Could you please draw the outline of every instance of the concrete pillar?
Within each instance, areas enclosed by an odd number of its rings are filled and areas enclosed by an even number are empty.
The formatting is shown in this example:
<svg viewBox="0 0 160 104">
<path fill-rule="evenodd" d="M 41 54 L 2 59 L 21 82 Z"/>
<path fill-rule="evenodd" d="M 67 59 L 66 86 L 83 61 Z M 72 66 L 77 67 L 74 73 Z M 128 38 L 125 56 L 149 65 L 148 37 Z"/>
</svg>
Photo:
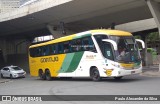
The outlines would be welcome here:
<svg viewBox="0 0 160 104">
<path fill-rule="evenodd" d="M 0 48 L 3 54 L 2 58 L 3 56 L 4 60 L 5 64 L 7 60 L 7 53 L 6 46 L 7 42 L 6 44 L 6 39 L 4 38 L 3 37 L 0 41 Z"/>
<path fill-rule="evenodd" d="M 147 35 L 148 37 L 147 33 L 143 33 L 143 35 L 141 35 L 142 40 L 145 42 L 145 49 L 143 49 L 143 54 L 144 52 L 143 57 L 144 65 L 147 66 L 148 66 L 148 62 L 147 59 L 148 61 L 147 56 Z"/>
<path fill-rule="evenodd" d="M 154 19 L 155 19 L 155 21 L 158 27 L 159 33 L 159 38 L 160 36 L 160 4 L 157 2 L 153 0 L 146 0 L 148 6 Z"/>
</svg>

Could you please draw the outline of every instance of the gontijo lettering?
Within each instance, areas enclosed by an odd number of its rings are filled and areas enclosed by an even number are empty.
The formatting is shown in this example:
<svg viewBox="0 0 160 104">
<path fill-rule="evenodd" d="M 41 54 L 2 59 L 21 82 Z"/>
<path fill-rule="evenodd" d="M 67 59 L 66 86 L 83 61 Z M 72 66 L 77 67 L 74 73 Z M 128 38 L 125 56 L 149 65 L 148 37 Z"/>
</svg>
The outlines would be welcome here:
<svg viewBox="0 0 160 104">
<path fill-rule="evenodd" d="M 54 62 L 58 61 L 58 57 L 50 57 L 46 58 L 41 58 L 40 61 L 41 63 L 50 62 Z"/>
</svg>

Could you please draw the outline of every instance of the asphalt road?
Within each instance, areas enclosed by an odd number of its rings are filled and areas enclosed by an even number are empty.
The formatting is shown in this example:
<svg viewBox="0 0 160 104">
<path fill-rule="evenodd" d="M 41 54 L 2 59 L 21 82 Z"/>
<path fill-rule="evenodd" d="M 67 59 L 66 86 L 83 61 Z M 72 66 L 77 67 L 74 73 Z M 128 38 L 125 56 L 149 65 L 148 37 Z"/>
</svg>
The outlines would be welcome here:
<svg viewBox="0 0 160 104">
<path fill-rule="evenodd" d="M 90 79 L 84 78 L 74 78 L 69 80 L 63 79 L 55 79 L 51 81 L 44 81 L 34 77 L 30 77 L 29 74 L 26 78 L 16 79 L 11 80 L 5 83 L 0 83 L 0 95 L 160 95 L 160 77 L 152 77 L 137 75 L 127 76 L 122 79 L 118 81 L 111 78 L 106 78 L 99 82 L 94 82 Z M 144 102 L 144 104 L 147 104 L 147 102 Z M 126 104 L 130 104 L 128 103 L 126 102 Z M 116 104 L 118 103 L 114 103 L 112 104 Z M 143 102 L 139 103 L 141 104 Z"/>
</svg>

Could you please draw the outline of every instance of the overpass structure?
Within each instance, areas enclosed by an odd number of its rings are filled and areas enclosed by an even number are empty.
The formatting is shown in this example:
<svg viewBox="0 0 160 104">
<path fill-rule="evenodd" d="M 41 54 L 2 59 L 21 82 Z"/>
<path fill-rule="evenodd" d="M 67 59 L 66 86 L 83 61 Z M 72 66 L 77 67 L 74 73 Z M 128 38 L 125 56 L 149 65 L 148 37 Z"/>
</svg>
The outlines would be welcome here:
<svg viewBox="0 0 160 104">
<path fill-rule="evenodd" d="M 114 0 L 61 0 L 40 0 L 39 2 L 35 2 L 35 3 L 18 9 L 9 13 L 1 14 L 0 17 L 0 36 L 13 35 L 19 35 L 17 34 L 24 35 L 35 34 L 35 30 L 38 33 L 39 30 L 41 34 L 43 29 L 48 29 L 50 26 L 59 27 L 60 22 L 64 22 L 67 29 L 70 30 L 77 32 L 89 29 L 98 28 L 102 27 L 107 28 L 109 27 L 111 23 L 120 24 L 139 20 L 148 19 L 154 17 L 155 20 L 158 27 L 160 27 L 160 1 L 158 0 L 119 0 L 115 2 Z"/>
<path fill-rule="evenodd" d="M 98 28 L 109 28 L 112 23 L 118 25 L 134 21 L 148 19 L 153 18 L 155 22 L 153 27 L 149 28 L 152 29 L 158 28 L 160 32 L 160 0 L 41 0 L 30 5 L 25 6 L 18 9 L 9 13 L 0 14 L 0 47 L 3 51 L 4 55 L 5 56 L 12 54 L 22 54 L 27 53 L 28 46 L 31 40 L 36 36 L 47 34 L 52 34 L 56 38 L 63 36 L 61 32 L 61 27 L 63 27 L 61 23 L 65 25 L 65 29 L 67 30 L 67 34 L 78 32 L 91 29 Z M 146 24 L 146 28 L 150 24 Z M 6 56 L 5 58 L 4 60 L 7 60 Z M 144 31 L 144 27 L 142 30 Z M 135 31 L 130 31 L 133 32 Z"/>
</svg>

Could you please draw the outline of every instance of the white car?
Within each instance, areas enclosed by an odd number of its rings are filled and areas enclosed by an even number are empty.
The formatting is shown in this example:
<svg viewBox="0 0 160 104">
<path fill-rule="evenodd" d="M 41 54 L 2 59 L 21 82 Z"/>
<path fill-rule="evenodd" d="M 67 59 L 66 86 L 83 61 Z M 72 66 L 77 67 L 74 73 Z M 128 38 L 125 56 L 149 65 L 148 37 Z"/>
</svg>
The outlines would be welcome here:
<svg viewBox="0 0 160 104">
<path fill-rule="evenodd" d="M 23 69 L 17 66 L 11 66 L 13 65 L 5 67 L 0 70 L 1 74 L 1 78 L 7 77 L 12 78 L 25 77 L 26 73 Z"/>
</svg>

